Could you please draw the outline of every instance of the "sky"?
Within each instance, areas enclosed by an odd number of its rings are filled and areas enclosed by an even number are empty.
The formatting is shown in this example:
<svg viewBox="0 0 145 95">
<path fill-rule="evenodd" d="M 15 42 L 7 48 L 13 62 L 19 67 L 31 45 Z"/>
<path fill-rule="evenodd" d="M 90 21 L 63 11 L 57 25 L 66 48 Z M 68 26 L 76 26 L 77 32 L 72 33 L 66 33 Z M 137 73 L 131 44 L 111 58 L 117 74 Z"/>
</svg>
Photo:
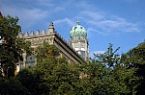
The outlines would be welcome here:
<svg viewBox="0 0 145 95">
<path fill-rule="evenodd" d="M 88 36 L 89 43 L 89 47 L 90 55 L 91 55 L 95 52 L 101 52 L 106 51 L 108 47 L 108 43 L 112 43 L 114 48 L 120 47 L 119 53 L 124 53 L 133 48 L 137 46 L 137 45 L 145 40 L 145 0 L 0 0 L 0 11 L 1 11 L 3 15 L 7 16 L 8 15 L 13 16 L 17 16 L 19 19 L 19 24 L 21 25 L 23 33 L 24 32 L 30 32 L 40 30 L 44 30 L 48 29 L 48 26 L 50 22 L 54 22 L 55 28 L 58 33 L 66 40 L 69 41 L 70 39 L 70 31 L 72 27 L 76 24 L 76 21 L 80 21 L 80 24 L 86 28 Z"/>
</svg>

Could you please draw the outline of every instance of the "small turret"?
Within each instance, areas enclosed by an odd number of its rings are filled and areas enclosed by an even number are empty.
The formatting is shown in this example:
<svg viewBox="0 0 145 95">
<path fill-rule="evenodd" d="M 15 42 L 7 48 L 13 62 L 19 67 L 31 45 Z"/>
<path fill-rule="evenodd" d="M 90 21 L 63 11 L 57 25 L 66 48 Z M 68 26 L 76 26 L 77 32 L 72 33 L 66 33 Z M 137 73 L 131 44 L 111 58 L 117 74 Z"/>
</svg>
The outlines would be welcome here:
<svg viewBox="0 0 145 95">
<path fill-rule="evenodd" d="M 48 32 L 51 33 L 55 33 L 55 29 L 53 23 L 54 22 L 51 22 L 48 28 Z"/>
<path fill-rule="evenodd" d="M 41 31 L 42 35 L 45 35 L 45 30 L 43 30 Z"/>
<path fill-rule="evenodd" d="M 36 32 L 36 36 L 40 35 L 39 34 L 39 30 L 36 30 L 38 31 L 34 31 Z"/>
<path fill-rule="evenodd" d="M 28 31 L 27 34 L 28 38 L 30 35 Z"/>
<path fill-rule="evenodd" d="M 32 34 L 33 32 L 33 36 L 36 36 L 36 34 L 33 30 Z"/>
</svg>

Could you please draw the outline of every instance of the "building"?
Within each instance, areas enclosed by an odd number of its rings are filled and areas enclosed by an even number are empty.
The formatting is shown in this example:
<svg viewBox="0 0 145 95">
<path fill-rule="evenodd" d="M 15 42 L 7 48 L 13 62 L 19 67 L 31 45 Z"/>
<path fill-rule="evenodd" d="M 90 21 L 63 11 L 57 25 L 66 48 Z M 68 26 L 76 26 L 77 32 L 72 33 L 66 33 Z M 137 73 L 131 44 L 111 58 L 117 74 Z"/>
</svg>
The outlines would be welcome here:
<svg viewBox="0 0 145 95">
<path fill-rule="evenodd" d="M 70 31 L 71 45 L 80 56 L 81 54 L 81 56 L 86 62 L 88 59 L 89 53 L 88 44 L 87 33 L 86 29 L 82 26 L 81 26 L 79 21 L 77 21 L 76 25 L 72 27 L 71 31 Z"/>
<path fill-rule="evenodd" d="M 64 40 L 55 30 L 53 23 L 50 23 L 48 30 L 44 31 L 36 31 L 31 33 L 27 33 L 21 34 L 18 36 L 27 40 L 25 41 L 29 41 L 31 42 L 31 46 L 33 49 L 34 50 L 39 46 L 43 44 L 45 42 L 50 43 L 48 44 L 53 45 L 59 49 L 60 53 L 60 55 L 65 57 L 68 61 L 70 63 L 75 63 L 77 64 L 86 63 L 86 62 L 88 58 L 88 46 L 87 33 L 84 27 L 80 25 L 81 24 L 77 22 L 77 24 L 71 29 L 70 34 L 71 39 L 70 43 L 66 43 L 68 42 Z M 23 56 L 24 58 L 23 64 L 21 66 L 17 66 L 20 67 L 17 69 L 21 69 L 23 67 L 31 66 L 32 64 L 36 64 L 36 57 L 33 55 L 26 57 L 27 56 L 24 52 Z"/>
</svg>

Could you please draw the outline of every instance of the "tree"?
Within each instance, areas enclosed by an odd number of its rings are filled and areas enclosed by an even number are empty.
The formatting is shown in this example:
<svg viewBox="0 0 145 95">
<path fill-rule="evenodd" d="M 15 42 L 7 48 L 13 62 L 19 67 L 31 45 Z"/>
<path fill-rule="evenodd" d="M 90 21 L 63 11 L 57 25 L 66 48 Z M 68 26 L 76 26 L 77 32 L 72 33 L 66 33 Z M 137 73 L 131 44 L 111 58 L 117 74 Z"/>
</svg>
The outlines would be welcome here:
<svg viewBox="0 0 145 95">
<path fill-rule="evenodd" d="M 20 80 L 24 87 L 26 87 L 31 94 L 34 95 L 135 95 L 136 93 L 136 86 L 135 88 L 138 79 L 135 75 L 135 68 L 130 68 L 121 60 L 125 60 L 120 56 L 116 57 L 114 55 L 112 45 L 108 50 L 112 51 L 106 56 L 102 56 L 105 57 L 110 57 L 109 59 L 105 58 L 101 58 L 103 59 L 107 59 L 105 62 L 109 62 L 114 65 L 105 66 L 107 65 L 102 62 L 98 62 L 95 58 L 95 60 L 87 64 L 68 64 L 66 60 L 62 58 L 58 57 L 59 53 L 59 51 L 52 46 L 45 44 L 45 46 L 42 46 L 38 48 L 36 53 L 38 57 L 39 58 L 36 66 L 20 72 L 18 78 Z"/>
<path fill-rule="evenodd" d="M 18 33 L 19 34 L 21 29 L 19 25 L 18 24 L 18 18 L 14 18 L 9 16 L 5 17 L 0 18 L 0 38 L 1 42 L 0 47 L 0 57 L 1 71 L 3 71 L 4 76 L 7 77 L 14 76 L 15 68 L 17 63 L 21 60 L 23 60 L 22 58 L 22 54 L 24 51 L 29 52 L 31 51 L 29 51 L 30 43 L 25 41 L 24 40 L 24 39 L 18 37 Z"/>
<path fill-rule="evenodd" d="M 34 67 L 24 70 L 19 73 L 18 78 L 24 86 L 25 87 L 30 91 L 32 95 L 66 95 L 72 95 L 76 94 L 76 84 L 78 84 L 79 76 L 79 72 L 76 65 L 68 64 L 65 58 L 59 56 L 59 51 L 56 47 L 52 45 L 48 45 L 47 43 L 44 43 L 43 46 L 38 47 L 36 50 L 37 59 L 37 63 Z"/>
<path fill-rule="evenodd" d="M 141 80 L 137 83 L 139 84 L 137 88 L 137 92 L 138 90 L 137 94 L 140 95 L 144 95 L 145 91 L 144 88 L 145 90 L 145 42 L 140 43 L 137 47 L 136 47 L 132 49 L 128 52 L 127 52 L 125 56 L 124 54 L 125 59 L 124 57 L 124 62 L 127 63 L 130 68 L 134 67 L 135 68 L 137 69 L 136 73 L 136 77 L 137 75 L 140 79 Z"/>
<path fill-rule="evenodd" d="M 132 95 L 136 94 L 136 86 L 139 84 L 137 84 L 139 80 L 139 78 L 135 75 L 136 71 L 136 68 L 129 68 L 128 64 L 126 64 L 125 60 L 124 55 L 121 55 L 121 56 L 115 53 L 117 52 L 119 48 L 117 48 L 117 49 L 113 51 L 112 44 L 110 44 L 108 50 L 103 54 L 101 56 L 95 55 L 97 58 L 96 62 L 97 61 L 101 62 L 105 67 L 107 71 L 106 75 L 103 76 L 103 87 L 107 87 L 106 86 L 108 87 L 104 89 L 110 89 L 108 90 L 104 90 L 107 95 L 109 94 L 113 95 L 116 94 L 114 95 L 126 94 L 134 94 Z M 106 64 L 104 64 L 105 62 Z M 107 64 L 107 66 L 105 65 Z M 101 92 L 102 94 L 102 91 Z"/>
<path fill-rule="evenodd" d="M 25 87 L 26 87 L 31 94 L 32 95 L 78 95 L 77 92 L 77 86 L 79 79 L 79 73 L 76 67 L 77 66 L 73 66 L 70 64 L 68 64 L 64 62 L 60 63 L 60 61 L 55 61 L 55 59 L 50 59 L 50 58 L 46 60 L 40 63 L 39 63 L 34 67 L 21 71 L 18 76 L 17 76 L 19 80 L 23 85 Z"/>
<path fill-rule="evenodd" d="M 56 59 L 59 55 L 59 50 L 53 45 L 49 45 L 48 43 L 44 42 L 42 46 L 39 46 L 36 50 L 36 54 L 38 63 L 40 63 L 48 59 Z"/>
<path fill-rule="evenodd" d="M 98 58 L 97 61 L 99 62 L 106 63 L 108 67 L 113 67 L 120 62 L 120 56 L 117 54 L 115 53 L 121 48 L 119 47 L 113 51 L 113 46 L 110 42 L 109 45 L 108 50 L 103 54 L 99 54 L 101 55 L 94 54 L 96 59 L 97 58 Z"/>
<path fill-rule="evenodd" d="M 25 69 L 21 71 L 20 72 L 17 77 L 17 78 L 26 89 L 28 89 L 28 92 L 32 95 L 49 95 L 49 87 L 48 86 L 44 81 L 42 77 L 42 74 L 39 72 L 35 72 L 35 69 L 34 71 L 32 67 L 31 69 L 29 68 L 27 69 Z"/>
<path fill-rule="evenodd" d="M 26 88 L 22 85 L 20 81 L 15 78 L 11 78 L 7 79 L 4 79 L 0 80 L 0 95 L 31 95 L 27 88 Z"/>
</svg>

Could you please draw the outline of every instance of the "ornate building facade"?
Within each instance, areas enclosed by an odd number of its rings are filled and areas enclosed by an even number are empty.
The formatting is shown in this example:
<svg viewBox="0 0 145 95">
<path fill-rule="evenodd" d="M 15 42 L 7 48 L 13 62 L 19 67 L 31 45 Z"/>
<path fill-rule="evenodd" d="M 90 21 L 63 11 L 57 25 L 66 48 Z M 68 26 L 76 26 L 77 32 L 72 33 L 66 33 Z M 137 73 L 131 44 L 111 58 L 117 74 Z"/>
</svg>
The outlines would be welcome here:
<svg viewBox="0 0 145 95">
<path fill-rule="evenodd" d="M 60 55 L 65 57 L 68 61 L 70 63 L 74 63 L 78 64 L 82 63 L 86 63 L 88 59 L 88 45 L 87 34 L 86 29 L 77 22 L 77 24 L 71 28 L 70 35 L 71 39 L 70 43 L 67 43 L 55 30 L 53 23 L 50 24 L 48 28 L 48 30 L 44 31 L 37 31 L 30 33 L 27 32 L 27 33 L 20 34 L 19 37 L 23 38 L 27 41 L 30 41 L 31 43 L 31 49 L 32 47 L 34 51 L 38 46 L 43 45 L 44 42 L 46 42 L 50 44 L 50 45 L 54 45 L 55 47 L 59 49 L 60 53 Z M 24 52 L 23 56 L 24 61 L 23 62 L 19 69 L 30 66 L 36 64 L 36 59 L 35 55 L 27 56 Z"/>
</svg>

